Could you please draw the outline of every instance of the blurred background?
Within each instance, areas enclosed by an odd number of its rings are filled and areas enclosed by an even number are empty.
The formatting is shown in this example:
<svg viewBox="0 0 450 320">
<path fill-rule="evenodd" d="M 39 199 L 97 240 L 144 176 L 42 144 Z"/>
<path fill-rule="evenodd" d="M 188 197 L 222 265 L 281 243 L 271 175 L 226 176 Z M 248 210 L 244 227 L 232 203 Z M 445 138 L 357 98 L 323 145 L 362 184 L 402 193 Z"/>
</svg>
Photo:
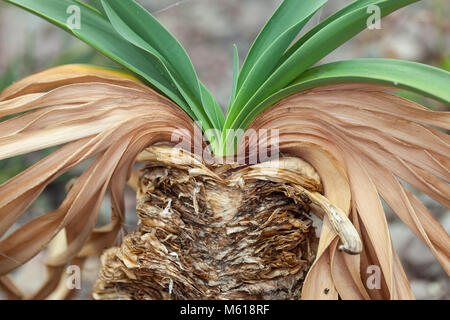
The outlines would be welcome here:
<svg viewBox="0 0 450 320">
<path fill-rule="evenodd" d="M 224 108 L 227 104 L 231 89 L 232 67 L 232 45 L 237 44 L 242 62 L 258 32 L 279 4 L 281 0 L 138 0 L 178 38 L 190 55 L 200 78 Z M 417 61 L 450 70 L 450 3 L 446 0 L 422 0 L 383 19 L 379 30 L 366 30 L 326 57 L 321 63 L 354 58 L 371 57 L 396 58 Z M 47 22 L 25 11 L 0 1 L 0 91 L 12 82 L 32 73 L 57 65 L 72 63 L 85 63 L 120 68 L 111 61 L 94 51 L 88 46 Z M 386 208 L 391 235 L 417 299 L 450 299 L 450 280 L 428 249 Z M 64 187 L 73 178 L 79 176 L 88 164 L 81 164 L 52 183 L 23 216 L 13 229 L 42 214 L 57 208 L 65 196 Z M 37 289 L 45 278 L 45 268 L 41 265 L 44 258 L 42 253 L 13 273 L 12 277 L 23 291 L 30 293 Z M 50 149 L 0 161 L 0 184 L 41 159 L 54 150 Z M 89 299 L 91 287 L 96 278 L 98 270 L 98 259 L 92 257 L 85 265 L 81 289 L 78 298 Z M 347 0 L 330 0 L 328 4 L 312 18 L 301 34 L 338 9 L 353 1 Z M 418 195 L 431 211 L 442 223 L 448 232 L 450 228 L 449 210 L 423 195 Z M 130 191 L 126 194 L 127 220 L 123 233 L 133 230 L 136 224 L 134 193 Z M 448 106 L 405 92 L 397 93 L 437 110 L 449 110 Z M 99 224 L 108 221 L 110 199 L 106 198 L 102 207 Z"/>
</svg>

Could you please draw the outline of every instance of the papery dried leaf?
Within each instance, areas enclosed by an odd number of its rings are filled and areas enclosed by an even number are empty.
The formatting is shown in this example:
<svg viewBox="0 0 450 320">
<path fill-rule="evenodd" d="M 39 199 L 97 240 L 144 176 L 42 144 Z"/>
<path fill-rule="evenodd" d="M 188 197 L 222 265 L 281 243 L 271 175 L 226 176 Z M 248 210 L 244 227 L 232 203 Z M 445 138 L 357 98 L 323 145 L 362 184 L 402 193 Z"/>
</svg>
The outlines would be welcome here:
<svg viewBox="0 0 450 320">
<path fill-rule="evenodd" d="M 5 233 L 51 181 L 76 165 L 92 157 L 97 157 L 81 177 L 77 179 L 64 201 L 56 211 L 45 214 L 31 221 L 0 241 L 0 274 L 5 274 L 21 265 L 38 253 L 60 230 L 65 229 L 67 234 L 67 249 L 61 254 L 51 257 L 47 262 L 50 270 L 64 266 L 81 252 L 81 256 L 98 255 L 103 249 L 112 245 L 116 239 L 123 219 L 123 189 L 137 154 L 145 147 L 159 141 L 170 141 L 171 137 L 178 138 L 194 129 L 192 122 L 176 105 L 129 77 L 97 68 L 77 66 L 67 66 L 48 70 L 21 80 L 5 90 L 1 97 L 0 114 L 9 114 L 31 110 L 26 113 L 0 123 L 0 157 L 4 158 L 37 150 L 53 145 L 66 144 L 58 150 L 0 186 L 0 234 Z M 112 194 L 112 225 L 93 230 L 99 206 L 108 187 Z M 34 296 L 41 298 L 49 294 L 55 283 L 52 279 Z M 31 95 L 32 99 L 20 99 Z"/>
</svg>

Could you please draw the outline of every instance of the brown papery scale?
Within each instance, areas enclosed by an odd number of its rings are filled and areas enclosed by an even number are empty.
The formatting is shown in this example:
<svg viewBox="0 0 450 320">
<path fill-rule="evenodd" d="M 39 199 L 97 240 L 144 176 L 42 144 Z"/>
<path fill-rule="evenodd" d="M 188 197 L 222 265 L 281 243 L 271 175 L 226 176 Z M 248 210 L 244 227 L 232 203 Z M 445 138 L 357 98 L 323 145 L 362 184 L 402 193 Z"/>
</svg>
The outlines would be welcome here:
<svg viewBox="0 0 450 320">
<path fill-rule="evenodd" d="M 304 279 L 316 256 L 318 240 L 311 218 L 311 195 L 323 193 L 319 176 L 309 164 L 298 158 L 285 157 L 278 160 L 251 166 L 227 165 L 206 165 L 186 151 L 156 145 L 145 150 L 136 160 L 146 162 L 146 166 L 141 173 L 137 192 L 138 230 L 125 236 L 120 247 L 109 248 L 101 256 L 101 271 L 93 292 L 94 299 L 300 299 Z"/>
</svg>

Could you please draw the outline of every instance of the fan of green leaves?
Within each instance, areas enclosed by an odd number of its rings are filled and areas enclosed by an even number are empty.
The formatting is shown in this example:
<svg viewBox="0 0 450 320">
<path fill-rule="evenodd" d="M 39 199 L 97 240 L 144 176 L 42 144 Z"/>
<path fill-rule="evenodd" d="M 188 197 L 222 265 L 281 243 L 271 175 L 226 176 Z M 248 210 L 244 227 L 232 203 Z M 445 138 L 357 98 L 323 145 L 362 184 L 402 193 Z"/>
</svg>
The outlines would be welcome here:
<svg viewBox="0 0 450 320">
<path fill-rule="evenodd" d="M 324 0 L 284 0 L 256 38 L 241 68 L 236 47 L 234 49 L 233 82 L 229 108 L 225 119 L 217 102 L 199 79 L 188 55 L 177 39 L 146 10 L 134 0 L 89 0 L 88 4 L 75 0 L 5 0 L 39 15 L 69 32 L 128 69 L 152 87 L 172 100 L 194 120 L 199 122 L 214 154 L 219 155 L 233 154 L 236 144 L 234 130 L 247 128 L 255 117 L 268 107 L 289 95 L 319 86 L 344 82 L 367 82 L 383 84 L 416 92 L 450 104 L 450 73 L 440 69 L 413 62 L 385 59 L 363 59 L 343 61 L 312 67 L 328 54 L 367 27 L 367 21 L 372 14 L 371 7 L 377 5 L 382 17 L 419 0 L 357 0 L 330 16 L 314 27 L 292 44 L 294 40 L 308 21 L 328 1 Z M 81 22 L 81 29 L 70 29 L 67 23 L 70 6 L 78 6 Z"/>
</svg>

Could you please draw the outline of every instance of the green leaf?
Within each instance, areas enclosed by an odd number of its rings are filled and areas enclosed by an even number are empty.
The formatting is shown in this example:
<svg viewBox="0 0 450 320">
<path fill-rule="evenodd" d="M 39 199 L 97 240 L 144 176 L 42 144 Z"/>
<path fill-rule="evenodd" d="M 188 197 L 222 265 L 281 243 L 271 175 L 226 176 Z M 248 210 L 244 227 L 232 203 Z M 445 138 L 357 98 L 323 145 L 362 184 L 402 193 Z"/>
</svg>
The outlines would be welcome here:
<svg viewBox="0 0 450 320">
<path fill-rule="evenodd" d="M 88 0 L 87 3 L 94 8 L 99 11 L 102 15 L 106 16 L 106 12 L 105 12 L 101 2 L 101 0 Z"/>
<path fill-rule="evenodd" d="M 247 57 L 244 62 L 238 80 L 236 98 L 229 111 L 230 114 L 234 114 L 233 110 L 245 104 L 248 100 L 273 72 L 280 58 L 303 27 L 317 10 L 327 2 L 327 0 L 285 0 L 280 6 L 261 31 L 250 50 Z"/>
<path fill-rule="evenodd" d="M 108 3 L 102 0 L 106 14 L 112 25 L 119 34 L 133 45 L 147 52 L 150 59 L 155 59 L 164 67 L 165 71 L 169 76 L 187 103 L 194 114 L 196 120 L 200 120 L 203 126 L 207 129 L 211 127 L 211 123 L 198 101 L 195 103 L 192 93 L 189 93 L 187 88 L 174 69 L 170 64 L 154 47 L 141 37 L 134 31 L 133 26 L 130 26 L 125 19 L 138 20 L 139 16 L 132 18 L 128 17 L 122 18 L 120 13 L 112 8 Z"/>
<path fill-rule="evenodd" d="M 370 5 L 374 5 L 380 2 L 386 0 L 355 0 L 355 1 L 344 7 L 325 19 L 306 33 L 298 40 L 288 49 L 280 60 L 278 65 L 280 65 L 285 61 L 299 48 L 308 40 L 313 36 L 319 31 L 332 22 L 346 14 L 361 8 L 366 8 Z"/>
<path fill-rule="evenodd" d="M 230 98 L 229 107 L 230 108 L 233 103 L 234 102 L 237 89 L 237 83 L 239 72 L 239 55 L 238 50 L 236 44 L 234 44 L 233 49 L 233 66 L 232 85 L 232 90 Z"/>
<path fill-rule="evenodd" d="M 208 140 L 211 144 L 211 148 L 214 153 L 219 150 L 219 146 L 221 142 L 221 131 L 223 126 L 224 120 L 224 116 L 221 110 L 219 105 L 210 93 L 206 88 L 203 83 L 200 82 L 200 87 L 202 91 L 203 99 L 205 105 L 212 106 L 212 110 L 214 113 L 215 118 L 215 122 L 219 124 L 218 126 L 211 126 L 205 130 L 205 135 Z M 203 122 L 201 126 L 204 126 Z"/>
<path fill-rule="evenodd" d="M 438 68 L 423 64 L 409 61 L 390 59 L 357 59 L 330 63 L 312 68 L 307 71 L 285 88 L 270 96 L 250 112 L 245 118 L 242 123 L 242 127 L 246 128 L 256 116 L 279 101 L 293 94 L 321 86 L 343 83 L 371 83 L 385 85 L 410 91 L 450 104 L 450 92 L 449 88 L 450 80 L 450 72 Z"/>
<path fill-rule="evenodd" d="M 288 58 L 269 78 L 247 102 L 244 106 L 234 110 L 227 118 L 225 123 L 223 132 L 227 132 L 228 128 L 242 128 L 244 119 L 261 103 L 273 94 L 277 92 L 285 87 L 296 78 L 300 76 L 304 71 L 351 38 L 366 28 L 367 19 L 370 15 L 367 12 L 367 6 L 350 12 L 331 22 L 320 30 L 309 39 Z M 381 13 L 381 18 L 402 7 L 419 0 L 388 0 L 378 3 Z M 223 145 L 226 146 L 227 137 L 223 133 Z"/>
<path fill-rule="evenodd" d="M 158 90 L 171 99 L 195 120 L 195 116 L 171 80 L 164 67 L 157 59 L 152 59 L 141 49 L 133 45 L 121 37 L 114 29 L 109 22 L 96 10 L 79 1 L 71 0 L 47 0 L 43 1 L 31 0 L 4 0 L 10 3 L 14 4 L 42 17 L 54 24 L 71 33 L 108 57 L 140 76 Z M 71 14 L 67 11 L 70 6 L 77 6 L 80 10 L 81 29 L 70 29 L 67 24 L 68 19 Z"/>
<path fill-rule="evenodd" d="M 168 30 L 163 27 L 149 12 L 133 0 L 101 0 L 104 8 L 114 28 L 127 40 L 161 60 L 166 67 L 174 82 L 198 119 L 207 124 L 206 128 L 215 127 L 222 127 L 223 122 L 221 123 L 217 113 L 217 106 L 214 100 L 205 87 L 201 87 L 197 76 L 189 56 L 181 45 Z M 218 108 L 219 113 L 221 113 L 220 108 Z"/>
<path fill-rule="evenodd" d="M 203 103 L 208 109 L 211 112 L 214 126 L 215 129 L 222 130 L 225 119 L 224 115 L 220 106 L 206 87 L 201 81 L 199 81 L 200 85 L 200 89 L 202 94 Z"/>
</svg>

